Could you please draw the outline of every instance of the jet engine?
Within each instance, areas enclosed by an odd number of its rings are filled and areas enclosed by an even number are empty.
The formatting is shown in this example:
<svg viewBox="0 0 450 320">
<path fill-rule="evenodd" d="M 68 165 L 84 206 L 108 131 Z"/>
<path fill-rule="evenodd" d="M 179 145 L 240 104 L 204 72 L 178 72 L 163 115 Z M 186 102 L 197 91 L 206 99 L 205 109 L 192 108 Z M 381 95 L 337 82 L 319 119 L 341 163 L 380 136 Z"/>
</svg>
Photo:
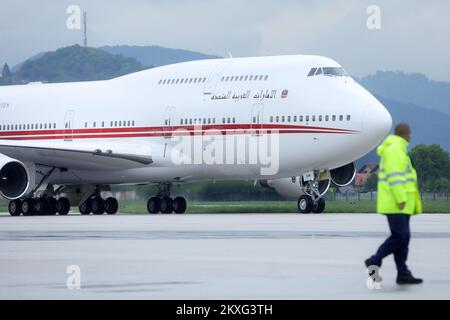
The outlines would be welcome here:
<svg viewBox="0 0 450 320">
<path fill-rule="evenodd" d="M 19 161 L 0 154 L 0 195 L 5 198 L 9 200 L 13 200 L 18 199 L 22 197 L 27 193 L 30 183 L 30 177 L 27 168 L 24 164 Z"/>
<path fill-rule="evenodd" d="M 262 187 L 269 188 L 273 189 L 284 198 L 297 200 L 304 192 L 302 176 L 296 176 L 298 177 L 287 178 L 283 178 L 272 180 L 259 180 L 259 182 Z M 318 188 L 321 194 L 325 194 L 330 186 L 330 179 L 326 179 L 319 181 Z"/>
<path fill-rule="evenodd" d="M 339 187 L 343 187 L 349 185 L 353 180 L 356 174 L 356 167 L 354 162 L 349 163 L 349 164 L 330 170 L 330 174 L 332 182 Z"/>
</svg>

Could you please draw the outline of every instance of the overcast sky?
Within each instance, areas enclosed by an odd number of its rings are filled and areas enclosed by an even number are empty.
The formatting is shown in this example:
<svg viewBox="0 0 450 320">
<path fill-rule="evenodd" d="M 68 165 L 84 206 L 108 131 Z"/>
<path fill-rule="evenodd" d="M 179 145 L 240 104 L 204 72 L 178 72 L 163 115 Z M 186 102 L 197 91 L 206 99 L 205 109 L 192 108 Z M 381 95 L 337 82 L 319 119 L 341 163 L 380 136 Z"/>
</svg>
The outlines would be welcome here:
<svg viewBox="0 0 450 320">
<path fill-rule="evenodd" d="M 171 48 L 179 48 L 224 56 L 231 52 L 233 56 L 245 56 L 291 54 L 317 54 L 330 57 L 338 61 L 353 75 L 360 76 L 380 70 L 399 70 L 424 73 L 432 79 L 450 81 L 450 0 L 411 0 L 407 1 L 379 0 L 345 0 L 315 1 L 285 0 L 199 0 L 195 1 L 181 0 L 92 0 L 88 1 L 42 0 L 38 1 L 10 0 L 0 0 L 0 64 L 7 63 L 14 65 L 39 52 L 56 49 L 60 47 L 82 42 L 82 30 L 69 30 L 66 26 L 67 15 L 66 10 L 69 5 L 77 5 L 88 12 L 88 46 L 125 44 L 130 45 L 158 45 Z M 369 5 L 377 5 L 381 10 L 381 30 L 369 30 L 366 25 L 369 15 L 366 11 Z"/>
</svg>

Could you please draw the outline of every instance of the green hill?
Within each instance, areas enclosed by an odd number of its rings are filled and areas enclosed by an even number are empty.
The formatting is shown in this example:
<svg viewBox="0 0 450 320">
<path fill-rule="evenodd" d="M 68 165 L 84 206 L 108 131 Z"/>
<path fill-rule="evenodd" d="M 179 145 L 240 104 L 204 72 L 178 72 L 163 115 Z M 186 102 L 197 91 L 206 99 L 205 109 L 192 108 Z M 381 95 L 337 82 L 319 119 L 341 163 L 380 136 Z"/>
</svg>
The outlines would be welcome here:
<svg viewBox="0 0 450 320">
<path fill-rule="evenodd" d="M 125 56 L 132 57 L 141 63 L 147 65 L 151 65 L 155 67 L 182 62 L 207 59 L 215 59 L 220 57 L 203 53 L 180 49 L 174 49 L 157 46 L 139 46 L 118 45 L 114 46 L 106 46 L 98 48 L 113 54 L 122 54 Z"/>
<path fill-rule="evenodd" d="M 103 80 L 109 79 L 148 68 L 138 62 L 133 58 L 124 56 L 119 54 L 111 54 L 99 49 L 82 47 L 78 45 L 74 45 L 46 53 L 36 59 L 26 60 L 13 75 L 13 83 L 25 83 L 33 81 L 52 82 L 65 82 L 80 81 Z"/>
</svg>

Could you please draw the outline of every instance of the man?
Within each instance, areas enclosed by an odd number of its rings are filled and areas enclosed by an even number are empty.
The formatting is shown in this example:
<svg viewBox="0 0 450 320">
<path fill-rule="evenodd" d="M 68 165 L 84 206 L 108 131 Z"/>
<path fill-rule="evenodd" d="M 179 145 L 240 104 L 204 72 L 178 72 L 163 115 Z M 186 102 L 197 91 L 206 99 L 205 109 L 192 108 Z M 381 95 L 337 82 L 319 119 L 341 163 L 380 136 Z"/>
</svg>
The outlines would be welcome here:
<svg viewBox="0 0 450 320">
<path fill-rule="evenodd" d="M 410 229 L 409 224 L 411 215 L 422 213 L 422 205 L 418 189 L 417 178 L 416 172 L 412 165 L 407 149 L 411 136 L 411 130 L 407 123 L 400 123 L 395 128 L 395 135 L 389 135 L 377 149 L 377 153 L 381 157 L 378 183 L 377 212 L 386 216 L 388 221 L 391 234 L 379 248 L 376 253 L 365 261 L 366 267 L 373 266 L 381 267 L 382 259 L 393 253 L 398 273 L 396 281 L 398 285 L 409 284 L 421 284 L 423 280 L 413 276 L 406 263 L 410 238 Z"/>
</svg>

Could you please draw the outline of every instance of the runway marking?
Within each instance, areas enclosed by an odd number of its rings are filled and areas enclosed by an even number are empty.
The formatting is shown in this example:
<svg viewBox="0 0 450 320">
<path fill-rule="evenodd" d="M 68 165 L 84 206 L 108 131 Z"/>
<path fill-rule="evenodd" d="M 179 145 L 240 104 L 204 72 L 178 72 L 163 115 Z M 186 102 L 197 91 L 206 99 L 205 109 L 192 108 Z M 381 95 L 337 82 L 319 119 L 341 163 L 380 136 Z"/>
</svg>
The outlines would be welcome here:
<svg viewBox="0 0 450 320">
<path fill-rule="evenodd" d="M 387 238 L 388 232 L 352 231 L 343 231 L 337 232 L 329 231 L 325 232 L 317 231 L 233 231 L 226 230 L 208 231 L 172 231 L 163 230 L 135 231 L 131 232 L 118 230 L 116 231 L 49 231 L 44 233 L 37 231 L 0 231 L 0 241 L 30 241 L 83 240 L 87 241 L 98 240 L 166 240 L 183 239 L 187 240 L 202 239 L 327 239 L 350 238 Z M 412 236 L 415 238 L 422 238 L 437 239 L 442 238 L 446 239 L 450 238 L 450 232 L 413 232 Z"/>
</svg>

